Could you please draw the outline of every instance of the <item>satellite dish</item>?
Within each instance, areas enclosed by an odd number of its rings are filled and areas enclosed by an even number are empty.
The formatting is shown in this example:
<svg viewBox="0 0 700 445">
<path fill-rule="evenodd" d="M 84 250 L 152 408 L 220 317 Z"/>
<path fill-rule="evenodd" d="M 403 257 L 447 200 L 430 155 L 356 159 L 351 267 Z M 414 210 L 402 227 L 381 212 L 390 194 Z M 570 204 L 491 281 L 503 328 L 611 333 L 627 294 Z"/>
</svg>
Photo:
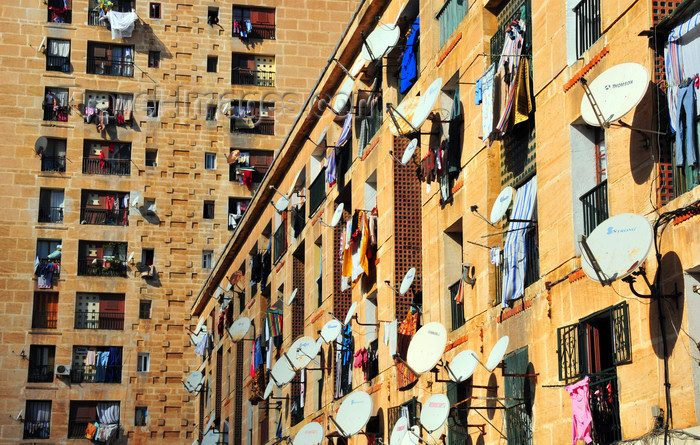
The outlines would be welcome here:
<svg viewBox="0 0 700 445">
<path fill-rule="evenodd" d="M 226 288 L 226 290 L 227 292 L 231 290 L 233 286 L 232 283 L 228 282 Z"/>
<path fill-rule="evenodd" d="M 404 152 L 401 160 L 401 164 L 405 166 L 409 163 L 414 153 L 418 143 L 418 140 L 414 137 L 409 143 Z"/>
<path fill-rule="evenodd" d="M 401 445 L 409 429 L 408 418 L 404 417 L 399 417 L 394 426 L 391 433 L 389 445 Z"/>
<path fill-rule="evenodd" d="M 436 78 L 431 84 L 426 91 L 424 95 L 421 96 L 413 115 L 411 122 L 412 126 L 417 129 L 421 127 L 428 117 L 436 103 L 438 98 L 439 98 L 442 86 L 442 78 Z"/>
<path fill-rule="evenodd" d="M 323 141 L 326 138 L 329 126 L 327 126 L 329 125 L 325 126 L 319 135 L 319 136 L 315 145 L 319 146 Z"/>
<path fill-rule="evenodd" d="M 189 375 L 184 384 L 185 388 L 189 393 L 194 395 L 194 396 L 198 395 L 202 388 L 205 378 L 203 374 L 198 371 L 194 371 Z"/>
<path fill-rule="evenodd" d="M 400 295 L 405 295 L 410 288 L 414 280 L 416 272 L 416 269 L 412 267 L 407 272 L 400 286 L 399 291 Z"/>
<path fill-rule="evenodd" d="M 316 341 L 313 337 L 305 336 L 296 340 L 290 347 L 289 351 L 286 355 L 290 362 L 293 369 L 298 370 L 306 367 L 317 354 L 319 349 Z"/>
<path fill-rule="evenodd" d="M 48 140 L 46 137 L 42 136 L 38 138 L 37 139 L 34 147 L 36 154 L 42 154 L 47 147 L 48 145 Z"/>
<path fill-rule="evenodd" d="M 398 41 L 400 36 L 400 32 L 399 28 L 391 25 L 381 25 L 373 31 L 370 34 L 366 39 L 366 44 L 362 46 L 361 54 L 361 58 L 369 62 L 383 58 L 384 56 L 391 47 L 395 46 Z"/>
<path fill-rule="evenodd" d="M 198 333 L 202 328 L 203 327 L 206 320 L 206 317 L 202 317 L 198 322 L 193 332 L 196 333 Z"/>
<path fill-rule="evenodd" d="M 616 121 L 623 117 L 638 105 L 645 95 L 648 88 L 650 77 L 648 70 L 642 65 L 635 63 L 623 63 L 615 66 L 605 71 L 589 84 L 589 89 L 601 112 L 604 123 Z M 600 126 L 600 123 L 587 96 L 585 94 L 581 102 L 581 116 L 591 126 Z"/>
<path fill-rule="evenodd" d="M 343 402 L 339 408 L 337 414 L 337 426 L 340 434 L 345 437 L 351 437 L 360 432 L 365 427 L 369 420 L 373 408 L 371 397 L 366 392 L 360 391 L 356 391 L 348 396 Z"/>
<path fill-rule="evenodd" d="M 324 436 L 324 431 L 323 427 L 320 423 L 316 422 L 309 422 L 300 429 L 297 433 L 293 441 L 293 445 L 319 445 L 323 442 Z"/>
<path fill-rule="evenodd" d="M 646 259 L 653 245 L 654 236 L 652 226 L 646 218 L 635 214 L 627 213 L 612 217 L 599 224 L 587 238 L 587 243 L 589 248 L 596 260 L 604 276 L 612 280 L 623 278 L 635 271 Z M 588 256 L 584 249 L 582 256 L 582 267 L 584 272 L 588 277 L 596 282 L 600 281 Z"/>
<path fill-rule="evenodd" d="M 273 380 L 278 387 L 282 387 L 287 384 L 293 379 L 295 375 L 295 371 L 291 367 L 289 362 L 286 358 L 282 358 L 278 360 L 272 368 L 271 373 L 270 373 Z"/>
<path fill-rule="evenodd" d="M 190 337 L 191 341 L 193 345 L 198 345 L 204 338 L 208 334 L 206 326 L 202 326 L 202 327 L 199 331 L 195 331 Z"/>
<path fill-rule="evenodd" d="M 266 400 L 270 395 L 274 387 L 274 381 L 270 380 L 267 385 L 264 394 L 263 399 L 265 399 Z"/>
<path fill-rule="evenodd" d="M 138 192 L 133 191 L 130 195 L 131 199 L 130 200 L 130 205 L 135 208 L 140 206 L 142 204 L 143 200 L 143 199 L 142 195 Z"/>
<path fill-rule="evenodd" d="M 493 205 L 490 216 L 490 220 L 491 224 L 497 224 L 503 217 L 511 204 L 514 193 L 513 187 L 507 186 L 501 191 Z"/>
<path fill-rule="evenodd" d="M 472 376 L 479 362 L 478 358 L 475 352 L 471 350 L 465 350 L 456 355 L 454 358 L 446 367 L 449 376 L 452 381 L 459 383 L 466 381 Z"/>
<path fill-rule="evenodd" d="M 419 329 L 413 337 L 409 345 L 407 353 L 406 361 L 411 370 L 419 374 L 423 374 L 434 368 L 440 359 L 444 351 L 447 341 L 447 334 L 444 326 L 438 322 L 430 322 Z"/>
<path fill-rule="evenodd" d="M 409 428 L 407 433 L 404 437 L 400 445 L 417 445 L 421 442 L 420 433 L 420 428 L 417 424 Z"/>
<path fill-rule="evenodd" d="M 335 97 L 335 100 L 332 109 L 337 114 L 341 112 L 347 103 L 349 98 L 352 93 L 354 82 L 353 78 L 347 77 L 341 86 Z"/>
<path fill-rule="evenodd" d="M 389 112 L 394 114 L 394 119 L 396 120 L 396 124 L 390 119 L 389 129 L 394 136 L 398 136 L 414 132 L 409 123 L 412 124 L 414 115 L 417 107 L 420 100 L 420 96 L 413 96 L 403 100 L 396 109 L 395 112 L 391 111 Z M 398 129 L 396 125 L 398 123 Z"/>
<path fill-rule="evenodd" d="M 131 262 L 133 260 L 134 256 L 134 252 L 132 251 L 129 255 L 127 259 L 127 262 Z"/>
<path fill-rule="evenodd" d="M 207 423 L 203 431 L 205 434 L 209 432 L 213 431 L 212 428 L 215 420 L 215 416 L 212 416 Z"/>
<path fill-rule="evenodd" d="M 335 227 L 340 221 L 344 208 L 344 203 L 341 202 L 336 208 L 333 215 L 330 226 Z"/>
<path fill-rule="evenodd" d="M 447 396 L 443 394 L 435 394 L 425 401 L 421 409 L 420 422 L 423 427 L 430 433 L 431 433 L 441 428 L 445 423 L 449 414 L 451 405 Z"/>
<path fill-rule="evenodd" d="M 353 302 L 348 311 L 345 318 L 343 325 L 346 326 L 349 324 L 352 318 L 355 313 L 357 306 L 357 302 Z"/>
<path fill-rule="evenodd" d="M 241 317 L 234 322 L 228 330 L 231 337 L 232 341 L 237 342 L 242 340 L 248 332 L 251 326 L 251 320 L 246 317 Z"/>
<path fill-rule="evenodd" d="M 322 329 L 319 339 L 323 341 L 324 343 L 328 343 L 336 339 L 340 334 L 342 330 L 342 324 L 337 319 L 332 319 L 325 324 Z"/>
<path fill-rule="evenodd" d="M 287 302 L 288 307 L 293 301 L 298 291 L 298 290 L 296 287 L 292 292 Z"/>
<path fill-rule="evenodd" d="M 274 205 L 274 206 L 277 211 L 277 212 L 281 213 L 287 210 L 288 207 L 290 202 L 288 198 L 285 196 L 281 196 Z"/>
<path fill-rule="evenodd" d="M 214 431 L 209 431 L 203 438 L 201 442 L 201 445 L 217 445 L 219 442 L 219 433 Z"/>
<path fill-rule="evenodd" d="M 502 336 L 494 346 L 488 358 L 485 368 L 490 372 L 491 372 L 499 365 L 503 358 L 505 354 L 508 347 L 509 340 L 509 336 Z"/>
</svg>

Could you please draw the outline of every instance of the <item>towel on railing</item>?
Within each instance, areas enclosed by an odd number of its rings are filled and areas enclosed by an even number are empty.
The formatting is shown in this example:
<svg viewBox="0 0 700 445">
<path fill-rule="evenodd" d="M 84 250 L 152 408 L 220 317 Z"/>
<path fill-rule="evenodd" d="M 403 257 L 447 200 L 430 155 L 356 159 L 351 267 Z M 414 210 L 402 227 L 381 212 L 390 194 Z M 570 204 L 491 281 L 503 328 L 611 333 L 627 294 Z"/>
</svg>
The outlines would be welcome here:
<svg viewBox="0 0 700 445">
<path fill-rule="evenodd" d="M 112 38 L 114 40 L 122 38 L 130 38 L 134 29 L 134 23 L 138 17 L 135 12 L 129 12 L 123 13 L 110 10 L 106 15 L 106 17 L 109 21 L 111 26 Z"/>
</svg>

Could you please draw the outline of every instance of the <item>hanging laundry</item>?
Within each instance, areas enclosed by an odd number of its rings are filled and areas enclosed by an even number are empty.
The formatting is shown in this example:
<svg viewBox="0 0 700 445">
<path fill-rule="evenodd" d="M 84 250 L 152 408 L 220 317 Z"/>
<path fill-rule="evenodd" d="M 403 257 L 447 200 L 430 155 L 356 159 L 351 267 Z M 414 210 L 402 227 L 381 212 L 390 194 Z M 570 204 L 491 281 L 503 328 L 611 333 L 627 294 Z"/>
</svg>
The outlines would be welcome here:
<svg viewBox="0 0 700 445">
<path fill-rule="evenodd" d="M 491 264 L 492 264 L 496 266 L 500 266 L 501 262 L 501 252 L 500 247 L 495 247 L 490 249 L 490 255 L 489 253 Z"/>
<path fill-rule="evenodd" d="M 413 336 L 417 331 L 419 323 L 419 312 L 412 313 L 410 309 L 398 329 L 397 342 L 397 348 L 396 353 L 406 361 L 408 347 Z M 413 383 L 417 380 L 417 376 L 402 362 L 397 362 L 396 366 L 397 370 L 397 387 L 400 389 L 404 388 Z"/>
<path fill-rule="evenodd" d="M 332 149 L 329 155 L 327 160 L 326 171 L 326 182 L 329 187 L 334 185 L 337 181 L 336 172 L 336 156 L 335 149 Z"/>
<path fill-rule="evenodd" d="M 210 340 L 209 335 L 204 335 L 202 339 L 200 341 L 195 348 L 194 352 L 199 355 L 205 358 L 208 352 Z"/>
<path fill-rule="evenodd" d="M 139 18 L 135 12 L 118 12 L 111 10 L 106 13 L 105 17 L 110 21 L 111 35 L 113 40 L 124 38 L 131 38 L 134 28 L 134 22 Z"/>
<path fill-rule="evenodd" d="M 417 16 L 410 29 L 410 33 L 407 39 L 405 48 L 401 58 L 400 77 L 399 89 L 402 94 L 409 90 L 415 82 L 417 75 L 418 66 L 417 65 L 417 53 L 419 49 L 420 21 Z"/>
<path fill-rule="evenodd" d="M 589 404 L 589 384 L 590 378 L 587 376 L 580 381 L 564 388 L 569 393 L 571 400 L 573 416 L 572 423 L 572 444 L 576 445 L 578 440 L 583 440 L 588 444 L 592 443 L 591 431 L 592 417 Z"/>
</svg>

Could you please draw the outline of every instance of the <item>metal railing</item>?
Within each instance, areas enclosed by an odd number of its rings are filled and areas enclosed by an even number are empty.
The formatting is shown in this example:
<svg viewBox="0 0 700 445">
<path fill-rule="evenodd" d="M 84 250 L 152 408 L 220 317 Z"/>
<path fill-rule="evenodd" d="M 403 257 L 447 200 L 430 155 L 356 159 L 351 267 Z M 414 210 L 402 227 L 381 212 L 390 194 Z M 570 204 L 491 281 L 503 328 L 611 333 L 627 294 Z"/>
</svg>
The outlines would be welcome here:
<svg viewBox="0 0 700 445">
<path fill-rule="evenodd" d="M 587 236 L 601 223 L 609 218 L 608 205 L 607 180 L 605 180 L 580 197 L 583 207 L 584 229 L 584 235 Z"/>
<path fill-rule="evenodd" d="M 63 207 L 45 207 L 43 206 L 39 208 L 38 222 L 49 223 L 63 223 Z"/>
<path fill-rule="evenodd" d="M 93 74 L 123 77 L 133 77 L 134 70 L 133 65 L 134 67 L 133 61 L 113 60 L 104 58 L 88 57 L 87 60 L 87 74 Z"/>
<path fill-rule="evenodd" d="M 93 26 L 97 26 L 108 27 L 109 25 L 109 21 L 105 19 L 106 20 L 100 20 L 99 10 L 90 10 L 89 9 L 87 19 L 88 17 L 88 25 Z"/>
<path fill-rule="evenodd" d="M 81 208 L 81 223 L 89 225 L 109 225 L 128 226 L 128 209 L 125 208 L 119 209 L 118 209 Z"/>
<path fill-rule="evenodd" d="M 28 382 L 41 383 L 52 382 L 54 377 L 54 372 L 53 365 L 30 365 L 29 370 L 28 378 Z"/>
<path fill-rule="evenodd" d="M 57 329 L 57 311 L 38 311 L 34 310 L 32 318 L 32 329 Z"/>
<path fill-rule="evenodd" d="M 66 172 L 66 156 L 46 156 L 42 155 L 41 162 L 41 171 L 48 172 L 46 171 L 55 172 Z"/>
<path fill-rule="evenodd" d="M 87 425 L 92 422 L 78 422 L 70 420 L 68 424 L 68 438 L 74 438 L 85 439 Z M 120 437 L 119 436 L 120 427 L 118 426 L 117 430 L 116 437 Z"/>
<path fill-rule="evenodd" d="M 102 160 L 97 158 L 83 158 L 83 166 L 82 173 L 87 174 L 116 175 L 130 175 L 130 168 L 131 160 L 127 159 L 106 159 Z"/>
<path fill-rule="evenodd" d="M 449 294 L 451 310 L 451 327 L 453 331 L 457 329 L 465 324 L 464 305 L 462 304 L 458 304 L 455 298 L 459 290 L 461 279 L 449 287 Z"/>
<path fill-rule="evenodd" d="M 72 23 L 72 10 L 68 9 L 61 10 L 54 8 L 49 7 L 47 10 L 48 14 L 47 21 L 51 23 L 64 23 L 68 24 Z"/>
<path fill-rule="evenodd" d="M 244 85 L 268 87 L 275 87 L 275 72 L 253 70 L 242 68 L 234 68 L 232 71 L 231 85 Z"/>
<path fill-rule="evenodd" d="M 23 439 L 48 439 L 50 436 L 50 422 L 40 421 L 32 421 L 24 420 L 24 432 Z"/>
<path fill-rule="evenodd" d="M 56 56 L 46 55 L 46 71 L 53 71 L 63 72 L 67 73 L 70 72 L 70 61 L 69 57 L 63 56 Z"/>
<path fill-rule="evenodd" d="M 318 175 L 310 185 L 309 188 L 309 216 L 313 215 L 323 201 L 325 197 L 325 168 L 323 168 Z"/>
<path fill-rule="evenodd" d="M 113 330 L 124 330 L 124 313 L 90 311 L 89 311 L 75 311 L 74 329 L 90 329 Z"/>
<path fill-rule="evenodd" d="M 124 260 L 119 260 L 107 261 L 100 259 L 81 259 L 78 260 L 78 276 L 91 276 L 114 277 L 127 277 L 127 268 L 123 263 Z"/>
<path fill-rule="evenodd" d="M 247 38 L 260 39 L 268 39 L 272 40 L 275 39 L 275 24 L 271 24 L 251 23 L 251 30 L 247 32 Z M 233 37 L 240 37 L 240 32 L 233 32 Z M 245 24 L 242 25 L 245 26 Z"/>
<path fill-rule="evenodd" d="M 620 419 L 620 414 L 618 388 L 617 377 L 614 367 L 612 371 L 605 371 L 598 373 L 589 375 L 590 379 L 589 388 L 589 402 L 592 418 L 592 437 L 595 443 L 600 444 L 610 444 L 622 439 Z"/>
<path fill-rule="evenodd" d="M 274 135 L 274 119 L 267 117 L 258 117 L 260 118 L 253 117 L 249 118 L 253 121 L 252 127 L 243 122 L 239 122 L 239 118 L 231 118 L 231 133 L 242 133 L 266 135 Z"/>
<path fill-rule="evenodd" d="M 461 21 L 466 15 L 468 8 L 468 1 L 464 0 L 447 0 L 436 15 L 439 25 L 440 46 L 444 45 L 447 40 L 452 34 L 458 26 Z"/>
<path fill-rule="evenodd" d="M 506 3 L 498 16 L 498 27 L 490 41 L 491 63 L 498 63 L 502 52 L 506 36 L 506 28 L 515 20 L 520 19 L 522 8 L 525 7 L 525 28 L 523 49 L 521 54 L 526 55 L 531 54 L 532 42 L 532 33 L 528 30 L 532 30 L 531 21 L 531 0 L 510 0 Z"/>
<path fill-rule="evenodd" d="M 501 304 L 500 303 L 502 300 L 503 278 L 503 253 L 501 249 L 500 256 L 500 261 L 498 265 L 493 265 L 495 277 L 494 296 L 493 302 Z"/>
<path fill-rule="evenodd" d="M 68 107 L 59 107 L 55 109 L 51 106 L 46 106 L 45 104 L 43 111 L 43 121 L 67 121 L 68 111 Z"/>
<path fill-rule="evenodd" d="M 273 238 L 274 238 L 273 263 L 277 262 L 286 250 L 287 246 L 287 240 L 286 221 L 282 221 L 282 222 L 278 228 L 275 232 Z"/>
<path fill-rule="evenodd" d="M 600 0 L 581 0 L 573 9 L 576 19 L 576 57 L 579 58 L 594 43 L 601 37 L 601 23 Z"/>
<path fill-rule="evenodd" d="M 527 287 L 539 280 L 540 269 L 539 260 L 539 251 L 538 234 L 537 225 L 525 230 L 525 250 L 526 262 L 524 287 Z"/>
<path fill-rule="evenodd" d="M 121 383 L 122 365 L 105 366 L 101 367 L 93 365 L 74 365 L 71 366 L 70 379 L 72 383 Z"/>
</svg>

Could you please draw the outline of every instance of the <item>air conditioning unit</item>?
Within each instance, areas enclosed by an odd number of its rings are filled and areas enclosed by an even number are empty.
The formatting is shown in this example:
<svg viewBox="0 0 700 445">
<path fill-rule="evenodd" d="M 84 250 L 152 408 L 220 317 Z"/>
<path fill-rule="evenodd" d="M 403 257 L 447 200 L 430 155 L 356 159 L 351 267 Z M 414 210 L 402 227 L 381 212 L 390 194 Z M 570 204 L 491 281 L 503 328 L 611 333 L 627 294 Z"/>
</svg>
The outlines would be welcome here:
<svg viewBox="0 0 700 445">
<path fill-rule="evenodd" d="M 66 376 L 70 375 L 71 367 L 71 365 L 56 365 L 55 370 L 55 374 L 59 376 Z"/>
</svg>

